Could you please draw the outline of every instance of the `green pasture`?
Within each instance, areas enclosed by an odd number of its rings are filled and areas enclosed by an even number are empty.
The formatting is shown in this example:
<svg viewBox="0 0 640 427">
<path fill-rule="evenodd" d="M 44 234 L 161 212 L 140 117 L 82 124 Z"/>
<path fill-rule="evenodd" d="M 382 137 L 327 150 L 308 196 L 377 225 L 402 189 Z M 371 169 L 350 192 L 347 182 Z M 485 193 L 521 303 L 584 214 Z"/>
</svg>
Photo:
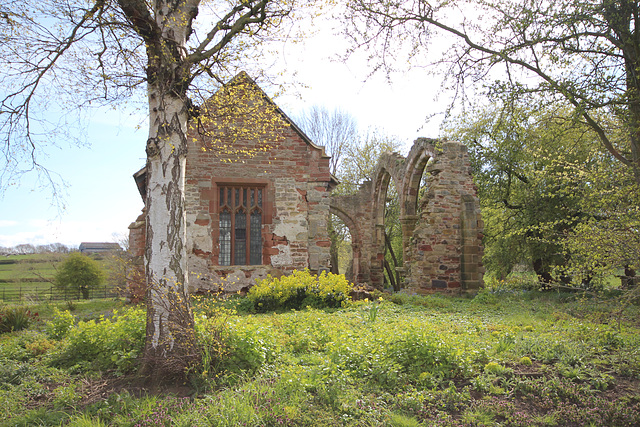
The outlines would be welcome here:
<svg viewBox="0 0 640 427">
<path fill-rule="evenodd" d="M 13 255 L 6 257 L 0 257 L 0 300 L 4 292 L 5 295 L 46 293 L 50 291 L 53 284 L 52 282 L 58 267 L 65 258 L 65 254 L 57 254 L 43 254 Z M 96 258 L 108 276 L 109 271 L 112 267 L 111 258 L 107 254 Z"/>
<path fill-rule="evenodd" d="M 41 282 L 46 282 L 47 279 L 53 279 L 55 274 L 57 265 L 62 261 L 64 255 L 56 254 L 35 254 L 33 255 L 17 255 L 0 258 L 0 281 L 10 281 L 14 283 L 26 283 L 40 279 Z M 6 284 L 1 282 L 0 284 Z"/>
</svg>

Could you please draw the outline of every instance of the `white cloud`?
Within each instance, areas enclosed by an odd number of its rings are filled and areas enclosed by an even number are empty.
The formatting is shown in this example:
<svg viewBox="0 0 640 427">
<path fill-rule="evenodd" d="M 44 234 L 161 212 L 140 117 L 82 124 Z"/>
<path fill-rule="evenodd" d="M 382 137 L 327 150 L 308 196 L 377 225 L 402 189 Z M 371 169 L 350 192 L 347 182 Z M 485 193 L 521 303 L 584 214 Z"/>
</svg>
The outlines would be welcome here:
<svg viewBox="0 0 640 427">
<path fill-rule="evenodd" d="M 17 221 L 7 220 L 0 220 L 0 227 L 10 227 L 18 225 L 18 223 Z"/>
</svg>

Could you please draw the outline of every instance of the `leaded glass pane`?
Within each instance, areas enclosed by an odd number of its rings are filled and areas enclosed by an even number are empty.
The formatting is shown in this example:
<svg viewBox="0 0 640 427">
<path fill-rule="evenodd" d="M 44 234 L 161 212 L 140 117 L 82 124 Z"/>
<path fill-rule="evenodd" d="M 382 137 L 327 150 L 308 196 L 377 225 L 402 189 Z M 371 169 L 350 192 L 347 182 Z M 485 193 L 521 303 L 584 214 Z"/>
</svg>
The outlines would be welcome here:
<svg viewBox="0 0 640 427">
<path fill-rule="evenodd" d="M 242 265 L 246 264 L 246 240 L 247 234 L 246 225 L 246 213 L 242 210 L 241 210 L 235 214 L 235 236 L 234 241 L 235 245 L 234 258 L 234 265 Z"/>
<path fill-rule="evenodd" d="M 231 214 L 228 210 L 224 210 L 224 211 L 220 213 L 219 224 L 219 233 L 220 231 L 219 242 L 220 249 L 219 258 L 219 265 L 231 265 Z"/>
<path fill-rule="evenodd" d="M 263 204 L 263 188 L 248 186 L 220 186 L 219 191 L 219 206 L 220 210 L 219 217 L 219 265 L 261 265 L 263 248 L 262 235 L 263 212 L 261 208 Z"/>
<path fill-rule="evenodd" d="M 251 213 L 250 218 L 250 265 L 262 265 L 262 244 L 261 231 L 262 215 L 260 211 L 256 209 Z"/>
</svg>

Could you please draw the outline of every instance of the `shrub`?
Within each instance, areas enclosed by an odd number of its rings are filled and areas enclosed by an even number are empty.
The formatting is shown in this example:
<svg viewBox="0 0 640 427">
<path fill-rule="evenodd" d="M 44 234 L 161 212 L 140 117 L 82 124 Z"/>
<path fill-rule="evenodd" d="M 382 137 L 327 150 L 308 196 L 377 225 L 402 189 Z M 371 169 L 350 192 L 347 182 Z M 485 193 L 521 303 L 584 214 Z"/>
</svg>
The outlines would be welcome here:
<svg viewBox="0 0 640 427">
<path fill-rule="evenodd" d="M 504 372 L 506 368 L 498 363 L 496 362 L 490 362 L 484 366 L 484 371 L 488 373 L 500 374 Z"/>
<path fill-rule="evenodd" d="M 49 340 L 43 336 L 43 337 L 33 340 L 35 341 L 25 343 L 25 348 L 32 356 L 36 357 L 41 356 L 45 354 L 54 348 L 55 348 L 55 343 Z"/>
<path fill-rule="evenodd" d="M 55 276 L 55 281 L 56 287 L 66 291 L 81 293 L 84 299 L 89 299 L 89 293 L 90 289 L 100 286 L 104 281 L 104 273 L 98 263 L 89 257 L 77 252 L 68 255 Z"/>
<path fill-rule="evenodd" d="M 194 307 L 198 309 L 201 313 L 195 317 L 195 326 L 198 349 L 201 356 L 200 363 L 189 368 L 187 375 L 191 380 L 193 386 L 199 387 L 209 379 L 218 376 L 218 373 L 223 370 L 222 365 L 229 355 L 229 319 L 236 312 L 215 304 L 216 298 L 194 298 L 195 302 Z"/>
<path fill-rule="evenodd" d="M 531 359 L 529 357 L 525 356 L 519 360 L 520 365 L 521 364 L 527 366 L 531 366 L 533 363 Z"/>
<path fill-rule="evenodd" d="M 48 335 L 52 338 L 59 340 L 65 338 L 75 323 L 75 317 L 68 311 L 70 310 L 61 311 L 56 308 L 55 307 L 53 320 L 47 323 L 46 330 Z"/>
<path fill-rule="evenodd" d="M 317 308 L 330 307 L 339 307 L 345 302 L 349 300 L 352 286 L 343 275 L 339 275 L 323 272 L 318 276 L 312 275 L 308 270 L 296 271 L 291 275 L 278 278 L 268 277 L 249 290 L 248 298 L 252 301 L 256 311 L 263 312 L 278 309 L 299 309 L 309 306 Z"/>
<path fill-rule="evenodd" d="M 112 318 L 108 319 L 102 317 L 98 320 L 82 321 L 69 330 L 67 347 L 59 355 L 59 364 L 70 366 L 77 364 L 95 369 L 114 369 L 121 373 L 129 372 L 135 368 L 137 359 L 143 349 L 145 334 L 145 311 L 139 308 L 132 308 L 120 314 L 115 310 Z"/>
<path fill-rule="evenodd" d="M 34 321 L 38 319 L 38 313 L 33 313 L 25 307 L 20 306 L 18 307 L 4 307 L 0 313 L 0 333 L 3 333 L 22 330 L 27 328 Z"/>
</svg>

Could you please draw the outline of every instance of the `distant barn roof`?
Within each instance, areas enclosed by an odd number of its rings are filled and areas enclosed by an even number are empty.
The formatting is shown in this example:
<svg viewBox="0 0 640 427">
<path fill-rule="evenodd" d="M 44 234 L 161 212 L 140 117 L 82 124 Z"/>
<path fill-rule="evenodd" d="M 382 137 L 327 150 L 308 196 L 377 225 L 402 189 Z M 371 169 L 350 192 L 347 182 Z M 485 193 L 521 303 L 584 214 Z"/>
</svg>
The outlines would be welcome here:
<svg viewBox="0 0 640 427">
<path fill-rule="evenodd" d="M 122 250 L 121 246 L 117 243 L 103 242 L 82 242 L 79 246 L 80 252 L 96 252 L 115 251 Z"/>
</svg>

